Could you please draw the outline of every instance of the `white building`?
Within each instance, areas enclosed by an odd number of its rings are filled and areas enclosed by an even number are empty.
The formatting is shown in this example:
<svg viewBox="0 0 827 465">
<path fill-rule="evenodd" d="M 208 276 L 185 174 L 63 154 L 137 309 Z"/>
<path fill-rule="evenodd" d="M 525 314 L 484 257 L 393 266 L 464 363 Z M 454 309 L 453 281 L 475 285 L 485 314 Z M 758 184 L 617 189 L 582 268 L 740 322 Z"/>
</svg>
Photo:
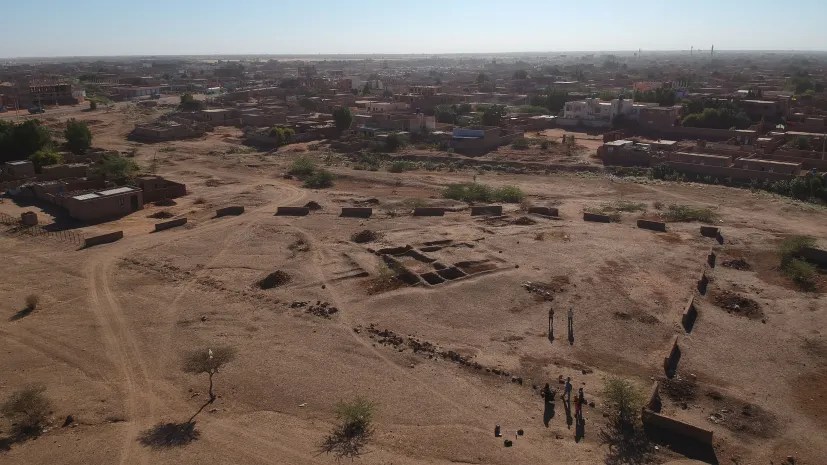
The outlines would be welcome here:
<svg viewBox="0 0 827 465">
<path fill-rule="evenodd" d="M 632 100 L 620 99 L 615 99 L 611 101 L 603 101 L 597 98 L 587 98 L 586 100 L 567 102 L 564 109 L 564 118 L 579 121 L 592 121 L 598 123 L 611 123 L 615 117 L 621 114 L 632 120 L 637 120 L 641 109 L 652 106 L 657 106 L 657 104 L 644 104 L 636 103 Z"/>
</svg>

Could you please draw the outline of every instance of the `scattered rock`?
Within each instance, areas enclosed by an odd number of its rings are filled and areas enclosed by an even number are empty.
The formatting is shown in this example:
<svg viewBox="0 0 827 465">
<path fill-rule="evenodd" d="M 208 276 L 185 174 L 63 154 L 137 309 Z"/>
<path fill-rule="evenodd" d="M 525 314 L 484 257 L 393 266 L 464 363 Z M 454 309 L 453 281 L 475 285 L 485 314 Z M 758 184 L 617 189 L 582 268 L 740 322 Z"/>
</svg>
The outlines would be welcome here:
<svg viewBox="0 0 827 465">
<path fill-rule="evenodd" d="M 202 318 L 200 319 L 202 322 L 206 322 L 207 320 L 207 316 L 205 315 L 200 317 Z"/>
<path fill-rule="evenodd" d="M 332 306 L 327 302 L 323 302 L 317 301 L 315 305 L 312 305 L 306 308 L 305 313 L 311 314 L 323 318 L 329 319 L 335 314 L 339 312 L 338 308 Z M 306 302 L 304 306 L 302 307 L 306 306 Z"/>
<path fill-rule="evenodd" d="M 713 302 L 718 306 L 724 309 L 729 313 L 735 313 L 753 319 L 759 319 L 764 317 L 759 305 L 756 301 L 727 290 L 723 290 L 714 293 L 712 297 Z"/>
<path fill-rule="evenodd" d="M 585 368 L 581 370 L 581 372 L 584 376 L 585 375 L 593 373 L 593 372 L 594 371 L 589 368 Z"/>
<path fill-rule="evenodd" d="M 71 425 L 74 423 L 74 419 L 72 415 L 67 415 L 64 422 L 63 421 L 62 427 L 66 427 Z"/>
</svg>

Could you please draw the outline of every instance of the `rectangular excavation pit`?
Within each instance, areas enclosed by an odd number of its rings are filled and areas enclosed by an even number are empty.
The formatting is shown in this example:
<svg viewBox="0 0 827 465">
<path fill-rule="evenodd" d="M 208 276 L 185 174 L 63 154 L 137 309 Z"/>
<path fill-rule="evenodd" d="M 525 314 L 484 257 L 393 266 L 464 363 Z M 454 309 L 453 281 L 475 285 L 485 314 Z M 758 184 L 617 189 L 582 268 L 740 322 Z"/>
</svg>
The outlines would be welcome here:
<svg viewBox="0 0 827 465">
<path fill-rule="evenodd" d="M 443 270 L 447 268 L 444 264 L 437 262 L 435 262 L 431 265 L 437 270 Z"/>
<path fill-rule="evenodd" d="M 406 256 L 411 257 L 419 261 L 426 263 L 431 263 L 437 261 L 434 259 L 417 252 L 412 249 L 410 249 L 402 255 Z"/>
<path fill-rule="evenodd" d="M 421 282 L 419 276 L 412 272 L 401 263 L 394 258 L 388 255 L 381 255 L 382 259 L 395 274 L 395 277 L 407 285 L 416 285 Z"/>
<path fill-rule="evenodd" d="M 470 275 L 487 271 L 493 270 L 499 267 L 494 263 L 489 260 L 478 260 L 476 261 L 466 261 L 458 262 L 454 264 L 455 267 L 460 269 L 467 274 Z"/>
<path fill-rule="evenodd" d="M 452 280 L 467 276 L 463 271 L 458 268 L 454 267 L 450 267 L 442 270 L 437 271 L 437 274 L 447 280 Z"/>
<path fill-rule="evenodd" d="M 428 247 L 423 247 L 419 248 L 420 251 L 425 252 L 435 252 L 443 249 L 445 247 L 439 246 L 426 246 Z"/>
<path fill-rule="evenodd" d="M 390 247 L 388 248 L 383 248 L 376 251 L 377 255 L 390 255 L 394 256 L 403 255 L 411 249 L 408 247 Z"/>
<path fill-rule="evenodd" d="M 445 280 L 436 273 L 434 272 L 421 273 L 420 276 L 421 278 L 431 285 L 437 285 L 445 282 Z"/>
</svg>

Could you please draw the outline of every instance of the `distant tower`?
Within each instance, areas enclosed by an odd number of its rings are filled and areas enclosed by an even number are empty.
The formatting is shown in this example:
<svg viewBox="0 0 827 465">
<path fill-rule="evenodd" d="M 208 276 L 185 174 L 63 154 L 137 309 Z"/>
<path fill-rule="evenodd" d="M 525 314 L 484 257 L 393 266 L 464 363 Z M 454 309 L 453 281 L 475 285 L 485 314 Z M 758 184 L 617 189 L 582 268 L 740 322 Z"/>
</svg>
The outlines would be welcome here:
<svg viewBox="0 0 827 465">
<path fill-rule="evenodd" d="M 712 45 L 711 48 L 710 52 L 710 56 L 712 57 L 714 53 L 714 45 Z"/>
<path fill-rule="evenodd" d="M 690 55 L 692 56 L 694 50 L 694 46 L 691 46 Z"/>
</svg>

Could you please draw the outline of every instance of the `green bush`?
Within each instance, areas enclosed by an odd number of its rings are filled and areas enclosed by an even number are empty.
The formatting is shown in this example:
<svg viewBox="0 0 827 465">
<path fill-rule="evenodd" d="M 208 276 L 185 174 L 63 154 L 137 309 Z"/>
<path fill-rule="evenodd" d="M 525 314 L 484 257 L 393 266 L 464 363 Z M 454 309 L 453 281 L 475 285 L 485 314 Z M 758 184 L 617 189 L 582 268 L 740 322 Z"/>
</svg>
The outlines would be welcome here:
<svg viewBox="0 0 827 465">
<path fill-rule="evenodd" d="M 335 176 L 330 172 L 323 169 L 316 170 L 311 176 L 304 178 L 303 187 L 317 189 L 333 187 Z"/>
<path fill-rule="evenodd" d="M 404 147 L 408 142 L 407 138 L 403 135 L 398 133 L 391 133 L 386 137 L 385 142 L 385 147 L 388 152 L 394 152 L 400 148 Z"/>
<path fill-rule="evenodd" d="M 709 223 L 713 222 L 717 216 L 715 212 L 708 208 L 704 207 L 697 207 L 686 205 L 670 205 L 667 211 L 662 215 L 667 221 L 678 222 L 691 222 L 695 221 Z"/>
<path fill-rule="evenodd" d="M 105 154 L 98 163 L 91 169 L 98 175 L 108 179 L 130 178 L 140 170 L 139 166 L 132 160 L 113 154 Z"/>
<path fill-rule="evenodd" d="M 316 163 L 311 159 L 307 157 L 299 157 L 292 163 L 290 169 L 288 170 L 288 174 L 295 176 L 301 179 L 313 175 L 316 170 Z"/>
<path fill-rule="evenodd" d="M 529 147 L 529 142 L 526 138 L 522 137 L 519 137 L 514 140 L 511 145 L 512 148 L 521 150 L 530 148 Z"/>
<path fill-rule="evenodd" d="M 92 144 L 92 134 L 88 126 L 85 122 L 79 122 L 73 118 L 68 121 L 64 134 L 67 148 L 72 152 L 76 154 L 83 154 Z"/>
<path fill-rule="evenodd" d="M 331 453 L 338 459 L 345 458 L 352 459 L 361 455 L 364 449 L 374 434 L 373 421 L 375 413 L 375 406 L 372 402 L 358 398 L 351 402 L 339 402 L 336 407 L 337 423 L 319 446 L 320 452 Z"/>
<path fill-rule="evenodd" d="M 782 267 L 782 273 L 789 278 L 803 289 L 811 289 L 815 287 L 816 279 L 818 272 L 815 266 L 803 260 L 796 258 L 792 258 L 785 263 Z"/>
<path fill-rule="evenodd" d="M 388 171 L 392 173 L 401 173 L 407 171 L 415 170 L 417 165 L 413 162 L 407 161 L 395 161 L 388 167 Z"/>
<path fill-rule="evenodd" d="M 443 192 L 443 197 L 449 199 L 462 201 L 470 203 L 475 202 L 492 202 L 515 203 L 520 203 L 525 199 L 525 195 L 517 186 L 507 186 L 500 188 L 492 188 L 486 185 L 475 183 L 462 183 L 448 185 Z"/>
<path fill-rule="evenodd" d="M 61 154 L 49 149 L 41 149 L 33 154 L 28 158 L 36 167 L 40 167 L 53 165 L 63 163 L 64 160 Z"/>
<path fill-rule="evenodd" d="M 793 259 L 799 256 L 803 248 L 816 247 L 816 239 L 809 236 L 797 235 L 799 236 L 793 236 L 788 238 L 783 241 L 780 248 L 781 262 L 782 266 Z"/>
<path fill-rule="evenodd" d="M 506 203 L 521 203 L 525 199 L 525 195 L 518 187 L 514 186 L 504 186 L 504 187 L 497 189 L 493 192 L 494 197 L 492 200 L 501 202 Z"/>
</svg>

